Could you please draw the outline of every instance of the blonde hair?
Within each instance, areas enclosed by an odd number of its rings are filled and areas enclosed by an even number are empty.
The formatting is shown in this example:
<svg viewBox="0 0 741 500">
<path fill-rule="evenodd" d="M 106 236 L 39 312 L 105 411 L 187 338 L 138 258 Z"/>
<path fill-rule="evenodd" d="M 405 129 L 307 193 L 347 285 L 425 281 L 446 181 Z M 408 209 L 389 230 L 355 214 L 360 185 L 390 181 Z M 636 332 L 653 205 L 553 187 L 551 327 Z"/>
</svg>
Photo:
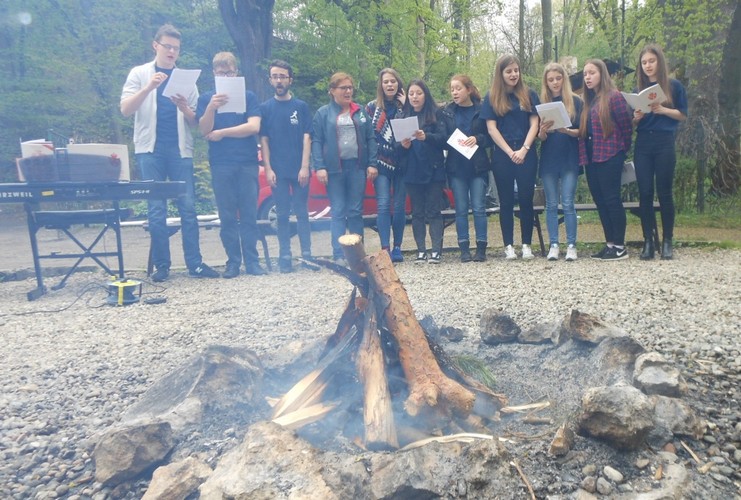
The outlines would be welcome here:
<svg viewBox="0 0 741 500">
<path fill-rule="evenodd" d="M 237 60 L 234 54 L 230 52 L 220 52 L 215 54 L 213 58 L 212 63 L 213 68 L 222 67 L 229 67 L 237 69 Z"/>
<path fill-rule="evenodd" d="M 503 116 L 511 110 L 511 105 L 508 96 L 508 89 L 504 81 L 503 72 L 508 65 L 515 64 L 521 69 L 521 65 L 519 59 L 513 55 L 503 55 L 496 61 L 494 76 L 490 90 L 490 103 L 497 115 Z M 524 111 L 530 112 L 532 109 L 527 85 L 523 81 L 521 72 L 520 77 L 512 92 L 517 98 L 520 104 L 520 108 Z"/>
<path fill-rule="evenodd" d="M 554 97 L 547 83 L 547 75 L 551 72 L 557 72 L 562 76 L 563 82 L 561 92 L 561 99 L 563 104 L 566 109 L 568 114 L 572 121 L 575 119 L 576 111 L 574 101 L 575 97 L 572 90 L 569 78 L 563 65 L 555 62 L 551 62 L 544 67 L 540 97 L 542 103 L 552 102 Z"/>
<path fill-rule="evenodd" d="M 348 74 L 344 72 L 336 72 L 330 77 L 329 86 L 330 89 L 334 89 L 338 87 L 341 82 L 345 80 L 350 80 L 351 84 L 353 83 L 352 77 Z"/>
</svg>

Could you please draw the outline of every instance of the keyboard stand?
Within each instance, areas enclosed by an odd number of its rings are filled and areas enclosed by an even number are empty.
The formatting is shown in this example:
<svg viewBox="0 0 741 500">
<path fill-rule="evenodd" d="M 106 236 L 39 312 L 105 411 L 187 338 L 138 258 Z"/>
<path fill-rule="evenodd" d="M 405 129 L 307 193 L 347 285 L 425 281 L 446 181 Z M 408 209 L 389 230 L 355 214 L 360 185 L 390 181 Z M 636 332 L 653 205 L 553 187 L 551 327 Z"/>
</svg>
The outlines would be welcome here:
<svg viewBox="0 0 741 500">
<path fill-rule="evenodd" d="M 130 209 L 120 209 L 118 202 L 114 202 L 113 208 L 90 210 L 56 211 L 45 211 L 37 210 L 38 204 L 26 203 L 27 221 L 37 283 L 37 288 L 27 293 L 27 297 L 29 301 L 37 299 L 46 293 L 41 265 L 41 259 L 77 259 L 59 283 L 51 287 L 53 291 L 60 289 L 65 286 L 68 279 L 77 269 L 84 259 L 89 258 L 96 262 L 105 272 L 112 276 L 116 274 L 99 258 L 104 257 L 117 257 L 118 263 L 118 280 L 124 280 L 124 269 L 120 222 L 130 216 Z M 42 228 L 62 231 L 65 235 L 79 247 L 81 251 L 74 253 L 58 253 L 40 254 L 37 233 Z M 80 241 L 70 230 L 71 226 L 82 224 L 102 224 L 103 226 L 93 241 L 87 245 Z M 116 251 L 96 251 L 95 248 L 109 229 L 113 229 L 116 239 Z"/>
</svg>

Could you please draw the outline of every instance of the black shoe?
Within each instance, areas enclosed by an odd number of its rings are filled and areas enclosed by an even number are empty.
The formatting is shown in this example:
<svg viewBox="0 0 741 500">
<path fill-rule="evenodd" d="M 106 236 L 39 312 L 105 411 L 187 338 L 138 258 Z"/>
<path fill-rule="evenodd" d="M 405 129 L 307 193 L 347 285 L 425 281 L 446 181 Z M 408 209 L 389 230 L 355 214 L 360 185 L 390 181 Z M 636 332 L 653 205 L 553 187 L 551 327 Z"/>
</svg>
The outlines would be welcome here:
<svg viewBox="0 0 741 500">
<path fill-rule="evenodd" d="M 221 275 L 203 262 L 199 266 L 189 271 L 189 276 L 197 278 L 217 278 Z"/>
<path fill-rule="evenodd" d="M 460 261 L 464 263 L 473 261 L 469 246 L 468 241 L 465 242 L 459 244 L 459 245 L 461 253 L 460 254 Z"/>
<path fill-rule="evenodd" d="M 669 260 L 673 259 L 673 248 L 671 239 L 664 239 L 662 243 L 661 253 L 661 257 L 659 257 L 663 260 Z"/>
<path fill-rule="evenodd" d="M 290 257 L 286 258 L 281 257 L 279 260 L 279 272 L 284 274 L 288 273 L 292 273 L 294 271 L 292 263 Z"/>
<path fill-rule="evenodd" d="M 266 275 L 267 271 L 259 264 L 255 262 L 256 263 L 251 263 L 246 265 L 246 274 L 257 276 Z"/>
<path fill-rule="evenodd" d="M 476 251 L 473 257 L 473 262 L 482 262 L 486 261 L 486 255 L 487 241 L 477 241 L 476 243 L 477 247 Z"/>
<path fill-rule="evenodd" d="M 610 248 L 611 247 L 605 246 L 600 251 L 596 253 L 591 255 L 592 260 L 593 259 L 602 259 L 606 253 L 607 253 Z"/>
<path fill-rule="evenodd" d="M 169 268 L 164 267 L 162 268 L 158 268 L 151 276 L 152 281 L 155 282 L 163 282 L 167 280 L 169 276 Z"/>
<path fill-rule="evenodd" d="M 428 258 L 427 252 L 423 251 L 419 251 L 415 260 L 415 263 L 426 263 Z"/>
<path fill-rule="evenodd" d="M 641 261 L 642 260 L 649 260 L 654 259 L 655 253 L 653 238 L 645 239 L 643 249 L 639 257 Z"/>
<path fill-rule="evenodd" d="M 240 272 L 240 268 L 239 264 L 230 263 L 226 265 L 225 270 L 222 274 L 222 277 L 226 279 L 231 279 L 239 276 Z"/>
<path fill-rule="evenodd" d="M 607 251 L 601 258 L 600 260 L 605 261 L 610 261 L 623 260 L 629 258 L 627 248 L 609 247 Z"/>
<path fill-rule="evenodd" d="M 430 264 L 437 264 L 441 263 L 442 259 L 442 256 L 440 252 L 432 252 L 429 257 L 427 261 Z"/>
</svg>

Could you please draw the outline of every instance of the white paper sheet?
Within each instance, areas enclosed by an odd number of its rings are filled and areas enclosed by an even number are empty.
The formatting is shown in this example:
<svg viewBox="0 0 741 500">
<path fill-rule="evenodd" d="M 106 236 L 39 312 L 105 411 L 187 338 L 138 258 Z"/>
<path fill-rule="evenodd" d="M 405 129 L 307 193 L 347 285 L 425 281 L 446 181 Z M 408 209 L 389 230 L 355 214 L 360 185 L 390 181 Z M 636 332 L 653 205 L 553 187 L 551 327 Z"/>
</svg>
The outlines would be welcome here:
<svg viewBox="0 0 741 500">
<path fill-rule="evenodd" d="M 456 129 L 447 140 L 448 144 L 465 157 L 470 160 L 479 147 L 477 144 L 469 147 L 463 145 L 460 143 L 468 138 L 460 129 L 456 128 Z"/>
<path fill-rule="evenodd" d="M 621 177 L 621 186 L 636 181 L 636 175 L 634 163 L 633 161 L 628 161 L 624 163 L 622 172 Z"/>
<path fill-rule="evenodd" d="M 414 133 L 418 130 L 420 130 L 419 121 L 417 116 L 413 116 L 407 118 L 393 119 L 389 121 L 392 128 L 396 142 L 401 142 L 405 139 L 414 140 Z"/>
<path fill-rule="evenodd" d="M 550 102 L 536 105 L 536 109 L 542 121 L 553 121 L 554 123 L 550 130 L 556 130 L 562 128 L 566 128 L 571 127 L 572 123 L 564 105 L 561 101 Z"/>
<path fill-rule="evenodd" d="M 179 94 L 184 97 L 188 97 L 193 91 L 199 76 L 200 76 L 201 70 L 187 70 L 176 68 L 174 68 L 171 75 L 166 81 L 166 86 L 162 94 L 165 97 L 171 97 Z"/>
<path fill-rule="evenodd" d="M 216 111 L 219 113 L 233 112 L 242 114 L 246 112 L 246 86 L 244 77 L 223 77 L 215 76 L 215 89 L 217 94 L 226 94 L 229 100 Z"/>
</svg>

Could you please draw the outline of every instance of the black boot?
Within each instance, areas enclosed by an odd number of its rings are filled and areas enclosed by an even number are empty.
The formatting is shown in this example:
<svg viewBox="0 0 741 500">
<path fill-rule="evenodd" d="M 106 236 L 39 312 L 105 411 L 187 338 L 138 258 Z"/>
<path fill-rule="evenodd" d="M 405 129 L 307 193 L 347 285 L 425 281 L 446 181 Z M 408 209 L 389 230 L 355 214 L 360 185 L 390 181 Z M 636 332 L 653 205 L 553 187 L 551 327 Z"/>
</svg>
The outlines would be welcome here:
<svg viewBox="0 0 741 500">
<path fill-rule="evenodd" d="M 460 261 L 465 263 L 466 262 L 471 262 L 472 258 L 470 251 L 470 244 L 468 240 L 459 242 L 460 254 Z"/>
<path fill-rule="evenodd" d="M 476 244 L 477 247 L 476 252 L 473 258 L 474 262 L 482 262 L 486 260 L 486 255 L 487 241 L 477 241 Z"/>
<path fill-rule="evenodd" d="M 643 249 L 640 255 L 640 260 L 649 260 L 654 259 L 655 253 L 654 243 L 653 238 L 649 237 L 644 240 L 644 244 Z"/>
<path fill-rule="evenodd" d="M 661 260 L 670 260 L 673 258 L 673 254 L 672 239 L 664 239 L 662 244 L 661 253 Z"/>
</svg>

